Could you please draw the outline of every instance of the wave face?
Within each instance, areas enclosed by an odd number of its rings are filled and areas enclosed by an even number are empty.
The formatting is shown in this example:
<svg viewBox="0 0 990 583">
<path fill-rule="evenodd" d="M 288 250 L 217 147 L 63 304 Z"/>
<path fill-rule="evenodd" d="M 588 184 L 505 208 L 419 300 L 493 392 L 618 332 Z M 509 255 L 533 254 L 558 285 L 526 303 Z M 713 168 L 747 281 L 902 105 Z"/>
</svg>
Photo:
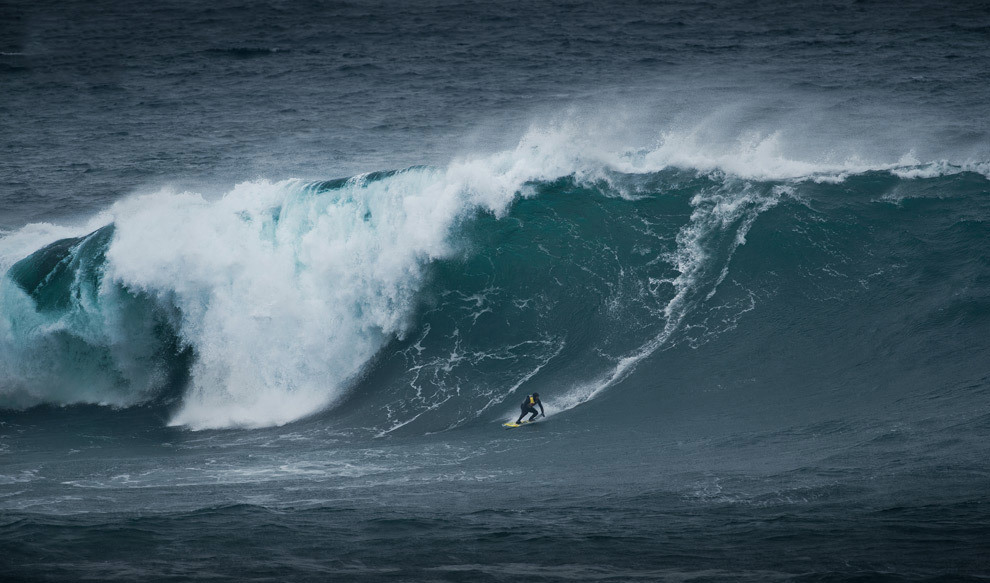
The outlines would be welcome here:
<svg viewBox="0 0 990 583">
<path fill-rule="evenodd" d="M 0 239 L 0 306 L 0 406 L 93 403 L 122 407 L 158 401 L 171 407 L 171 424 L 200 428 L 276 426 L 332 408 L 345 421 L 382 435 L 397 431 L 436 431 L 505 415 L 525 391 L 552 391 L 556 413 L 592 400 L 637 374 L 654 380 L 669 365 L 660 354 L 675 348 L 701 349 L 731 331 L 796 341 L 793 324 L 778 319 L 780 305 L 814 314 L 845 305 L 867 306 L 879 340 L 915 338 L 901 356 L 909 360 L 931 346 L 917 339 L 978 329 L 987 318 L 988 262 L 965 251 L 988 248 L 986 180 L 980 164 L 819 165 L 792 162 L 772 151 L 772 139 L 737 156 L 703 157 L 669 139 L 651 150 L 605 154 L 565 136 L 533 131 L 515 150 L 436 168 L 420 167 L 323 182 L 245 182 L 218 200 L 168 190 L 124 200 L 82 230 L 33 225 Z M 810 345 L 803 359 L 820 362 L 821 346 Z M 860 308 L 850 310 L 835 327 L 848 328 Z"/>
</svg>

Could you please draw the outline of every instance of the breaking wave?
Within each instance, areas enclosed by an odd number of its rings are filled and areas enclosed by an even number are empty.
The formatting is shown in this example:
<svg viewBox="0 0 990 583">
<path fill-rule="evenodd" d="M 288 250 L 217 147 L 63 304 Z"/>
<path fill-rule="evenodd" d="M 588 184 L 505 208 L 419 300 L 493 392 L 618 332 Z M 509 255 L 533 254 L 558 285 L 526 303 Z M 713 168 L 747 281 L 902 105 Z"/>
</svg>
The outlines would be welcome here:
<svg viewBox="0 0 990 583">
<path fill-rule="evenodd" d="M 757 136 L 721 150 L 706 147 L 690 135 L 662 137 L 652 148 L 605 152 L 572 128 L 531 131 L 514 150 L 456 161 L 444 168 L 416 167 L 322 182 L 246 182 L 216 200 L 166 189 L 125 199 L 79 228 L 34 224 L 0 237 L 0 407 L 89 403 L 121 407 L 158 402 L 170 407 L 171 423 L 197 429 L 280 425 L 335 407 L 358 414 L 379 435 L 412 428 L 433 431 L 505 415 L 522 393 L 553 382 L 556 412 L 576 407 L 623 381 L 659 352 L 678 345 L 701 346 L 732 328 L 783 284 L 766 285 L 734 259 L 761 220 L 777 229 L 761 232 L 760 248 L 766 260 L 788 262 L 795 249 L 808 244 L 825 252 L 809 273 L 845 285 L 854 271 L 865 282 L 897 269 L 874 257 L 857 256 L 829 238 L 849 225 L 848 207 L 891 208 L 913 198 L 986 191 L 986 163 L 919 162 L 909 155 L 892 163 L 789 161 L 777 136 Z M 866 217 L 852 239 L 876 229 Z"/>
</svg>

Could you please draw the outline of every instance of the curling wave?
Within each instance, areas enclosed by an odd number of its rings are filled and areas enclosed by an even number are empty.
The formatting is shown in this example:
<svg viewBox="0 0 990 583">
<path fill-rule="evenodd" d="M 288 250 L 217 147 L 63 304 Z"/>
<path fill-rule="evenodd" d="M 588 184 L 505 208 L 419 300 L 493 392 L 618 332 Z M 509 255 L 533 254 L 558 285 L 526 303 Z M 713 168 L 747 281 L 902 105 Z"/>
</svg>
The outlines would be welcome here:
<svg viewBox="0 0 990 583">
<path fill-rule="evenodd" d="M 667 137 L 650 151 L 603 152 L 570 132 L 533 131 L 512 151 L 454 162 L 446 168 L 418 167 L 317 183 L 295 181 L 242 183 L 218 200 L 164 190 L 123 200 L 81 230 L 35 224 L 0 238 L 0 368 L 0 406 L 25 407 L 41 403 L 96 403 L 122 407 L 159 400 L 172 406 L 171 423 L 195 428 L 254 427 L 284 424 L 345 402 L 381 435 L 411 427 L 430 432 L 501 414 L 519 391 L 554 377 L 556 411 L 574 408 L 627 378 L 645 358 L 681 342 L 700 344 L 733 327 L 767 292 L 733 278 L 733 258 L 760 217 L 781 204 L 800 209 L 821 189 L 848 179 L 881 180 L 885 187 L 867 194 L 868 201 L 903 195 L 903 181 L 970 175 L 980 165 L 924 164 L 908 159 L 873 169 L 850 163 L 825 166 L 785 160 L 773 138 L 741 147 L 740 153 L 692 154 L 684 138 Z"/>
</svg>

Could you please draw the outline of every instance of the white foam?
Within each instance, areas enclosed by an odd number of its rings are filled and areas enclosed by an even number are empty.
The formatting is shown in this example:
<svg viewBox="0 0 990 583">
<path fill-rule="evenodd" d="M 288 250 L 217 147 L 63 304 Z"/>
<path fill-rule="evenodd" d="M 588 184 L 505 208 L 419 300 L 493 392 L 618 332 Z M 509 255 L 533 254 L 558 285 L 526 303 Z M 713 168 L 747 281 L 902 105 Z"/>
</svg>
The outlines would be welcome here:
<svg viewBox="0 0 990 583">
<path fill-rule="evenodd" d="M 888 171 L 902 178 L 928 178 L 965 172 L 976 172 L 990 179 L 990 162 L 978 160 L 952 161 L 947 160 L 921 161 L 912 149 L 895 156 L 874 152 L 864 152 L 852 147 L 846 150 L 822 143 L 818 146 L 805 128 L 795 136 L 795 130 L 744 130 L 734 133 L 728 128 L 737 126 L 717 114 L 675 130 L 662 131 L 651 142 L 632 147 L 614 147 L 615 139 L 602 137 L 615 131 L 596 126 L 593 120 L 568 118 L 553 124 L 531 129 L 513 153 L 517 158 L 528 146 L 535 155 L 528 158 L 533 163 L 544 164 L 546 168 L 571 168 L 579 179 L 608 179 L 600 172 L 604 169 L 628 173 L 658 172 L 668 168 L 676 168 L 706 173 L 714 172 L 742 179 L 763 181 L 839 183 L 854 175 L 872 171 Z"/>
<path fill-rule="evenodd" d="M 182 312 L 181 336 L 196 352 L 192 385 L 172 423 L 199 428 L 282 424 L 320 410 L 340 397 L 349 380 L 392 334 L 402 334 L 426 262 L 450 252 L 446 234 L 460 211 L 455 191 L 446 192 L 435 171 L 417 170 L 372 183 L 356 179 L 339 190 L 315 196 L 293 181 L 274 184 L 264 181 L 241 184 L 217 203 L 209 203 L 197 195 L 162 192 L 125 201 L 113 209 L 117 231 L 108 253 L 107 286 L 116 283 L 154 295 L 177 305 Z"/>
<path fill-rule="evenodd" d="M 990 162 L 969 160 L 959 163 L 954 163 L 947 160 L 941 160 L 922 164 L 912 157 L 905 163 L 901 163 L 890 169 L 891 173 L 901 178 L 908 179 L 924 179 L 955 175 L 966 172 L 976 173 L 990 179 Z"/>
</svg>

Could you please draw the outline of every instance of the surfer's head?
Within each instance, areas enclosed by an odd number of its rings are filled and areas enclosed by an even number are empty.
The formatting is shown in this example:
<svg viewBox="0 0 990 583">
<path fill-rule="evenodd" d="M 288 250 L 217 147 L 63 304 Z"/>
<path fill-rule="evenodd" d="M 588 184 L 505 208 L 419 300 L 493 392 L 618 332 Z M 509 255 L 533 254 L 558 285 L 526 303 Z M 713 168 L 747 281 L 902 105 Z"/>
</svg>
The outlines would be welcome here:
<svg viewBox="0 0 990 583">
<path fill-rule="evenodd" d="M 535 392 L 531 395 L 535 398 L 539 398 L 539 393 L 538 393 Z"/>
</svg>

